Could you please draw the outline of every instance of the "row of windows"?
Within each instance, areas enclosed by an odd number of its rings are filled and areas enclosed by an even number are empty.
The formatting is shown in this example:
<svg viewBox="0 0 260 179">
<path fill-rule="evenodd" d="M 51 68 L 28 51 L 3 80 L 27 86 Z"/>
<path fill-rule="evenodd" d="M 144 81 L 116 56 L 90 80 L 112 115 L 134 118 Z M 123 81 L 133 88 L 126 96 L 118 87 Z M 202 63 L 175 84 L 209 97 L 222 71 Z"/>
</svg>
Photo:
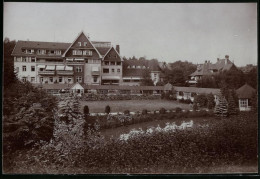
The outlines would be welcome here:
<svg viewBox="0 0 260 179">
<path fill-rule="evenodd" d="M 27 67 L 26 66 L 22 66 L 22 71 L 27 71 Z M 34 72 L 35 70 L 35 66 L 31 66 L 31 71 Z M 19 67 L 16 67 L 16 71 L 19 72 Z"/>
<path fill-rule="evenodd" d="M 61 55 L 61 50 L 53 50 L 39 49 L 38 50 L 32 49 L 22 49 L 22 52 L 26 54 L 34 54 L 35 52 L 39 55 L 43 55 L 47 54 L 52 55 Z"/>
<path fill-rule="evenodd" d="M 133 68 L 136 69 L 134 68 L 139 69 L 147 69 L 145 68 L 149 69 L 149 67 L 143 66 L 135 66 L 137 65 L 130 66 L 130 65 L 126 67 L 129 69 Z"/>
<path fill-rule="evenodd" d="M 73 50 L 73 55 L 85 55 L 92 56 L 92 51 L 88 50 Z"/>
<path fill-rule="evenodd" d="M 108 61 L 104 61 L 103 64 L 104 65 L 121 65 L 121 62 Z"/>
<path fill-rule="evenodd" d="M 80 42 L 78 42 L 78 46 L 82 46 L 82 43 Z M 83 45 L 86 46 L 87 46 L 87 42 L 83 42 Z"/>
<path fill-rule="evenodd" d="M 140 79 L 136 79 L 132 80 L 134 79 L 130 80 L 131 79 L 126 79 L 122 81 L 125 82 L 140 82 Z"/>
<path fill-rule="evenodd" d="M 14 60 L 16 62 L 36 62 L 36 61 L 35 57 L 15 57 Z"/>
<path fill-rule="evenodd" d="M 103 73 L 109 73 L 109 69 L 108 68 L 104 68 L 103 71 Z M 115 69 L 111 69 L 111 72 L 115 72 Z M 120 73 L 120 69 L 117 69 L 117 72 Z"/>
</svg>

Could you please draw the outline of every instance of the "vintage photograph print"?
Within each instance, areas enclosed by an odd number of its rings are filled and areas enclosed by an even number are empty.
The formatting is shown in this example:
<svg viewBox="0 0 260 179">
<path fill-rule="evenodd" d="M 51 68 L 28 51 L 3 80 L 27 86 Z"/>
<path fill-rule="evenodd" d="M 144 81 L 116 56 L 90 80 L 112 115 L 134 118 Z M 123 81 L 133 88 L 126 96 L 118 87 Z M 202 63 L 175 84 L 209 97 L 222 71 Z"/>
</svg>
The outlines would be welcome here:
<svg viewBox="0 0 260 179">
<path fill-rule="evenodd" d="M 257 3 L 107 3 L 34 3 L 4 2 L 3 50 L 3 78 L 2 155 L 3 161 L 2 170 L 3 174 L 254 174 L 258 173 L 258 163 L 257 78 Z"/>
</svg>

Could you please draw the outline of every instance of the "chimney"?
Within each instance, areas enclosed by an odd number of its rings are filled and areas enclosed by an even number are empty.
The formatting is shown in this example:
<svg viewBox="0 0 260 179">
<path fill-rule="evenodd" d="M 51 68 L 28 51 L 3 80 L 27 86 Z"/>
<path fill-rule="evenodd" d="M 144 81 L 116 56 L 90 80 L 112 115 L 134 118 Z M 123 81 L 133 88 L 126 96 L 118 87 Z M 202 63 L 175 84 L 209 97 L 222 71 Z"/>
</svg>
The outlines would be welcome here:
<svg viewBox="0 0 260 179">
<path fill-rule="evenodd" d="M 207 63 L 207 60 L 204 62 Z"/>
<path fill-rule="evenodd" d="M 116 50 L 120 55 L 120 46 L 118 45 L 116 45 Z"/>
<path fill-rule="evenodd" d="M 227 64 L 228 59 L 229 61 L 229 56 L 227 55 L 225 55 L 225 64 Z"/>
<path fill-rule="evenodd" d="M 217 58 L 217 61 L 219 61 L 219 58 Z"/>
</svg>

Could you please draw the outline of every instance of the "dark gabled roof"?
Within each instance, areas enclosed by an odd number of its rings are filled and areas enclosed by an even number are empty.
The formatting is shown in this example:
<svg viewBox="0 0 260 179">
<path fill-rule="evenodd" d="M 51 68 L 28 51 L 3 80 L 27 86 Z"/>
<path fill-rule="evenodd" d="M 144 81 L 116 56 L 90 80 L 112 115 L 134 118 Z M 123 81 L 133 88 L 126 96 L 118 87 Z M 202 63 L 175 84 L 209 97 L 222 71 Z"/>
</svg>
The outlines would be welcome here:
<svg viewBox="0 0 260 179">
<path fill-rule="evenodd" d="M 123 60 L 120 55 L 113 46 L 107 51 L 108 52 L 104 55 L 103 60 L 106 61 L 114 61 L 119 62 L 123 61 Z M 112 57 L 111 55 L 112 53 Z"/>
<path fill-rule="evenodd" d="M 226 70 L 230 70 L 227 68 L 229 67 L 233 67 L 232 66 L 233 63 L 228 59 L 220 59 L 214 64 L 216 65 L 216 69 L 221 70 L 223 70 L 223 68 L 226 68 Z M 227 66 L 228 66 L 228 67 L 224 67 Z"/>
<path fill-rule="evenodd" d="M 204 64 L 199 66 L 197 70 L 190 75 L 188 76 L 202 76 L 210 75 L 214 74 L 210 72 L 210 68 L 211 64 L 207 63 Z"/>
<path fill-rule="evenodd" d="M 212 94 L 216 95 L 220 94 L 220 89 L 210 88 L 205 88 L 189 87 L 182 87 L 174 86 L 174 88 L 173 86 L 174 90 L 178 91 L 187 92 L 195 93 L 204 94 L 208 94 L 212 93 Z"/>
<path fill-rule="evenodd" d="M 143 75 L 144 69 L 124 69 L 123 72 L 123 77 L 141 77 L 142 79 Z"/>
<path fill-rule="evenodd" d="M 12 53 L 12 55 L 24 55 L 23 51 L 22 53 L 22 48 L 40 49 L 50 49 L 65 50 L 69 47 L 71 43 L 53 42 L 48 42 L 30 41 L 18 41 Z M 57 56 L 56 54 L 55 56 Z"/>
<path fill-rule="evenodd" d="M 257 91 L 252 87 L 246 83 L 246 84 L 241 87 L 240 88 L 236 90 L 236 92 L 238 96 L 238 98 L 243 99 L 249 99 L 253 96 L 251 95 Z"/>
<path fill-rule="evenodd" d="M 111 47 L 96 47 L 96 48 L 103 57 L 106 53 L 107 53 L 110 48 Z"/>
</svg>

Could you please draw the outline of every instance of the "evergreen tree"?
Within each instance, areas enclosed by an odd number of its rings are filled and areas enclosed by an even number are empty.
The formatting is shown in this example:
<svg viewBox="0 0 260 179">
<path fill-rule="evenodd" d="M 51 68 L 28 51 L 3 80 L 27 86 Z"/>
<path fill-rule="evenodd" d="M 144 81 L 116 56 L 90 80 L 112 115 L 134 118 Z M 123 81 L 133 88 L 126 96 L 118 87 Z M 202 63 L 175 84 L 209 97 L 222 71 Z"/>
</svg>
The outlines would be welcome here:
<svg viewBox="0 0 260 179">
<path fill-rule="evenodd" d="M 237 114 L 236 106 L 234 98 L 232 92 L 229 93 L 228 104 L 228 113 L 229 115 L 233 115 Z"/>
<path fill-rule="evenodd" d="M 227 117 L 228 115 L 228 104 L 226 98 L 221 95 L 220 94 L 219 103 L 216 105 L 215 110 L 215 115 L 222 118 L 223 117 Z"/>
<path fill-rule="evenodd" d="M 208 100 L 207 105 L 208 109 L 213 109 L 215 105 L 215 103 L 214 99 L 215 99 L 213 94 L 211 93 L 207 95 L 207 102 Z"/>
<path fill-rule="evenodd" d="M 251 99 L 250 98 L 251 102 L 251 111 L 255 113 L 256 113 L 258 109 L 257 106 L 258 106 L 257 103 L 257 93 L 253 93 Z"/>
</svg>

